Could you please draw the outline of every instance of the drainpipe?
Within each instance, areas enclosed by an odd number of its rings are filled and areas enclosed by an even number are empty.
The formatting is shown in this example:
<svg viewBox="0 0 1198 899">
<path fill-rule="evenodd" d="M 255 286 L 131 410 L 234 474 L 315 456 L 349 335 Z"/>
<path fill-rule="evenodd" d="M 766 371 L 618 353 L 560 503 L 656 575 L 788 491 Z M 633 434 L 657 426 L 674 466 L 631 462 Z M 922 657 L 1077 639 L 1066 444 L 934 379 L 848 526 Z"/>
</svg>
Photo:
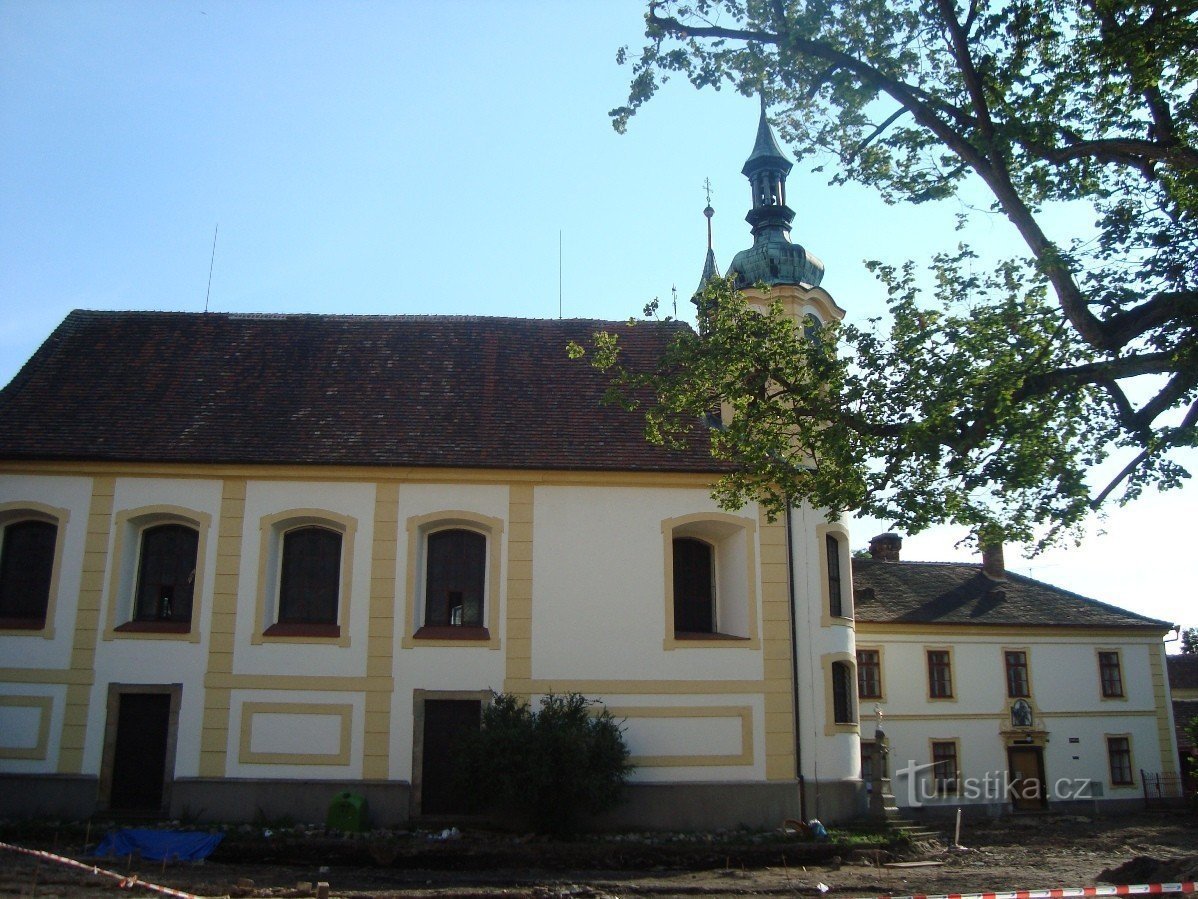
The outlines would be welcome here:
<svg viewBox="0 0 1198 899">
<path fill-rule="evenodd" d="M 792 507 L 788 497 L 785 516 L 786 563 L 788 594 L 790 614 L 790 631 L 792 666 L 792 690 L 796 772 L 800 802 L 800 817 L 803 822 L 807 821 L 805 783 L 802 768 L 800 713 L 800 695 L 798 681 L 799 674 L 796 597 L 794 580 Z"/>
</svg>

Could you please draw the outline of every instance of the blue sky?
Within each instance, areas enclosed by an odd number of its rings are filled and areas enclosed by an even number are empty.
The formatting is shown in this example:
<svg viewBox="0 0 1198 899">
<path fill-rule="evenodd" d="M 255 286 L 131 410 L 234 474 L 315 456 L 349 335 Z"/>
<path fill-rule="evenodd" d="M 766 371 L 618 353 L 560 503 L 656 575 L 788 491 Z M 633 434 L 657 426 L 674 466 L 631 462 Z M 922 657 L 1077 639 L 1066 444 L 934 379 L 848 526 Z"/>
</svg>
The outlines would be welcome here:
<svg viewBox="0 0 1198 899">
<path fill-rule="evenodd" d="M 625 100 L 628 70 L 614 64 L 619 45 L 640 46 L 642 5 L 632 0 L 577 2 L 290 2 L 3 0 L 0 10 L 0 381 L 5 384 L 71 308 L 201 311 L 222 311 L 457 314 L 557 317 L 564 316 L 626 320 L 656 295 L 668 314 L 674 285 L 684 315 L 705 254 L 704 178 L 712 183 L 717 257 L 723 267 L 747 243 L 748 190 L 739 170 L 754 141 L 758 103 L 729 91 L 700 93 L 676 81 L 634 119 L 626 136 L 614 134 L 606 112 Z M 1010 547 L 1008 567 L 1156 617 L 1195 626 L 1193 586 L 1198 562 L 1186 548 L 1194 491 L 1192 487 L 1114 512 L 1083 546 L 1025 561 Z M 897 263 L 955 245 L 954 218 L 962 204 L 890 207 L 860 188 L 831 188 L 811 167 L 827 160 L 800 160 L 790 178 L 789 200 L 798 213 L 793 237 L 825 260 L 825 286 L 855 321 L 882 311 L 882 291 L 861 264 L 868 257 Z M 1017 254 L 1009 224 L 993 214 L 977 213 L 966 236 L 977 245 Z M 907 539 L 904 558 L 969 559 L 952 545 L 962 534 L 945 530 Z M 1053 217 L 1060 228 L 1074 233 L 1087 227 L 1087 217 L 1072 209 Z M 862 546 L 886 523 L 861 522 L 854 529 L 854 546 Z M 214 228 L 219 229 L 208 296 Z"/>
</svg>

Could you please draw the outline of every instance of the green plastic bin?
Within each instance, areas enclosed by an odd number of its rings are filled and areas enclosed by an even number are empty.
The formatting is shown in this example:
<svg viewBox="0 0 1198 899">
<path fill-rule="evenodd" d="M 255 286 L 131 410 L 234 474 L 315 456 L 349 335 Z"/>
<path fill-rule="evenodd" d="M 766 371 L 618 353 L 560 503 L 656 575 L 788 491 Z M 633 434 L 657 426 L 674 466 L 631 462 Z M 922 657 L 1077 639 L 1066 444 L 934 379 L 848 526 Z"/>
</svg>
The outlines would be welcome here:
<svg viewBox="0 0 1198 899">
<path fill-rule="evenodd" d="M 337 794 L 331 802 L 328 811 L 326 825 L 328 829 L 346 832 L 362 832 L 368 830 L 366 800 L 362 795 L 346 791 Z"/>
</svg>

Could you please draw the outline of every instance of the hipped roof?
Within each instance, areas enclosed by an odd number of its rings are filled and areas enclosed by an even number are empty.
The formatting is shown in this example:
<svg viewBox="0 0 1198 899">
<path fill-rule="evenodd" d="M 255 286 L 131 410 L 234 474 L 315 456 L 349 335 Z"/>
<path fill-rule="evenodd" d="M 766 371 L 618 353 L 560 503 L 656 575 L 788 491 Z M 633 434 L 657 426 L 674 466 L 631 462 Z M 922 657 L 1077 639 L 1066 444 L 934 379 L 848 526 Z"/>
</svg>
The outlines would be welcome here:
<svg viewBox="0 0 1198 899">
<path fill-rule="evenodd" d="M 885 562 L 872 559 L 853 559 L 855 614 L 857 622 L 932 625 L 975 625 L 1090 628 L 1133 627 L 1166 630 L 1173 626 L 1010 571 L 1003 581 L 991 579 L 975 564 L 927 562 Z"/>
</svg>

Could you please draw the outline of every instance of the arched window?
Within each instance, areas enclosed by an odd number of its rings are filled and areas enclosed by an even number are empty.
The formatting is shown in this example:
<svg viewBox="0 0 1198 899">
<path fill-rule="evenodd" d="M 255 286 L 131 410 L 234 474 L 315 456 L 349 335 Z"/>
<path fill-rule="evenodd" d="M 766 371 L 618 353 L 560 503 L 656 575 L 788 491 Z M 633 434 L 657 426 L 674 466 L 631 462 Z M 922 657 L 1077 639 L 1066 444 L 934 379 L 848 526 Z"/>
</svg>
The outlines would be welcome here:
<svg viewBox="0 0 1198 899">
<path fill-rule="evenodd" d="M 142 533 L 134 613 L 134 619 L 138 621 L 160 621 L 191 622 L 199 536 L 197 529 L 179 524 L 164 524 L 145 529 Z"/>
<path fill-rule="evenodd" d="M 6 619 L 0 626 L 44 626 L 53 574 L 58 527 L 50 522 L 29 519 L 10 522 L 3 529 L 3 538 L 0 544 L 0 619 Z"/>
<path fill-rule="evenodd" d="M 278 603 L 278 623 L 283 624 L 336 624 L 338 620 L 338 600 L 341 577 L 342 536 L 339 532 L 323 527 L 312 525 L 292 529 L 283 534 Z"/>
<path fill-rule="evenodd" d="M 482 534 L 462 527 L 429 533 L 426 540 L 427 551 L 425 567 L 425 627 L 484 627 L 484 598 L 486 579 L 487 538 Z"/>
<path fill-rule="evenodd" d="M 672 541 L 673 554 L 674 628 L 676 633 L 712 633 L 716 631 L 714 560 L 713 546 L 705 541 L 690 537 L 678 537 Z"/>
</svg>

